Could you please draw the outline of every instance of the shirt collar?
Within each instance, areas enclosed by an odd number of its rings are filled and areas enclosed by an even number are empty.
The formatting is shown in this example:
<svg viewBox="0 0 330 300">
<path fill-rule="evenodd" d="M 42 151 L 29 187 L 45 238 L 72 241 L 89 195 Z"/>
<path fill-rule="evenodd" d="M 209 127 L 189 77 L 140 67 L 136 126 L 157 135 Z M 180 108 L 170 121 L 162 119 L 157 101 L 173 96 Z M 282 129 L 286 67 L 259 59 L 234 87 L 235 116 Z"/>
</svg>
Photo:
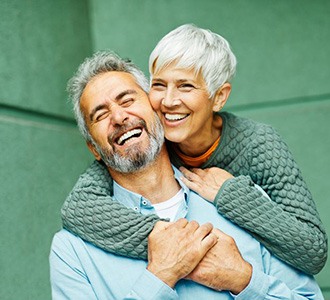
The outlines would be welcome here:
<svg viewBox="0 0 330 300">
<path fill-rule="evenodd" d="M 114 198 L 119 202 L 127 207 L 134 209 L 136 211 L 140 211 L 140 207 L 143 206 L 152 206 L 151 202 L 147 199 L 145 198 L 141 195 L 128 190 L 120 185 L 114 181 L 113 182 L 113 188 Z M 185 199 L 187 203 L 188 202 L 190 191 L 188 187 L 182 182 L 180 178 L 183 176 L 181 172 L 174 166 L 172 165 L 173 170 L 174 172 L 174 176 L 177 181 L 183 190 L 185 195 Z"/>
</svg>

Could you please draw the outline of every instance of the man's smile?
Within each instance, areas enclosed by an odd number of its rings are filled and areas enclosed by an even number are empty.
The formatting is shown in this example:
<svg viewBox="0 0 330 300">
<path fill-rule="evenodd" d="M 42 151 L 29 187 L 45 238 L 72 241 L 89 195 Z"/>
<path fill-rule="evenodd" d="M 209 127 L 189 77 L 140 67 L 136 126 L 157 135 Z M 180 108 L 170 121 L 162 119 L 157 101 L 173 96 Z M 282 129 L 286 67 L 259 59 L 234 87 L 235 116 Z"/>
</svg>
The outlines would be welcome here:
<svg viewBox="0 0 330 300">
<path fill-rule="evenodd" d="M 128 131 L 123 134 L 118 138 L 116 139 L 116 143 L 121 146 L 125 144 L 127 141 L 133 138 L 137 138 L 141 136 L 142 132 L 142 128 L 135 128 L 133 129 Z"/>
</svg>

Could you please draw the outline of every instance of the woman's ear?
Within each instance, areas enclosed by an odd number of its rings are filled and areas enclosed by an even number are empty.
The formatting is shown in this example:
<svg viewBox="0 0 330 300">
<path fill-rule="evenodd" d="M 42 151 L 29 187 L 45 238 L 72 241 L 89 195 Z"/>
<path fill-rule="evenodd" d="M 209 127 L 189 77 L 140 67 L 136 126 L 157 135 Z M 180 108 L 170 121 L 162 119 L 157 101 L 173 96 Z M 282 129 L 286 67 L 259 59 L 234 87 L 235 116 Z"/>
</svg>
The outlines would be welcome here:
<svg viewBox="0 0 330 300">
<path fill-rule="evenodd" d="M 91 142 L 86 142 L 89 149 L 92 153 L 96 159 L 96 160 L 100 161 L 101 159 L 101 157 L 98 152 L 92 144 Z"/>
<path fill-rule="evenodd" d="M 223 84 L 216 93 L 214 97 L 213 111 L 216 112 L 221 110 L 226 103 L 231 91 L 231 84 L 227 82 Z"/>
</svg>

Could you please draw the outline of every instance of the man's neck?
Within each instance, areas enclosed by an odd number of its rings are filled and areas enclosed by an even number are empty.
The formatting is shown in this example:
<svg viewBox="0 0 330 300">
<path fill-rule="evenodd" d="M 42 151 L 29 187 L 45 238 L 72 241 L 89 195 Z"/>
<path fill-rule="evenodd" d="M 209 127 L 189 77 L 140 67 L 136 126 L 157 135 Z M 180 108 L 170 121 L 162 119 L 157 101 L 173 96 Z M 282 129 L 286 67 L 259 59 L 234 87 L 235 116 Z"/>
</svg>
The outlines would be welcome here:
<svg viewBox="0 0 330 300">
<path fill-rule="evenodd" d="M 141 170 L 133 173 L 122 173 L 109 169 L 109 172 L 114 180 L 120 185 L 128 190 L 141 195 L 146 198 L 152 203 L 159 203 L 167 200 L 174 196 L 180 189 L 180 186 L 174 176 L 172 167 L 165 147 L 164 146 L 159 155 L 154 162 Z"/>
</svg>

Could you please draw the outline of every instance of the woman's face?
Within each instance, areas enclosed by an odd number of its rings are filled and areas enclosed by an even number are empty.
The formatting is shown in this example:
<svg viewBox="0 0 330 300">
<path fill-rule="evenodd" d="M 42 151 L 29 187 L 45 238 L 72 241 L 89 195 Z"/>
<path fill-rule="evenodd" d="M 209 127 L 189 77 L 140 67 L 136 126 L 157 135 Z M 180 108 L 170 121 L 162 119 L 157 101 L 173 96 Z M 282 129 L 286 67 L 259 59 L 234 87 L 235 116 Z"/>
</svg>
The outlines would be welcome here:
<svg viewBox="0 0 330 300">
<path fill-rule="evenodd" d="M 209 94 L 207 90 L 206 84 L 201 74 L 195 74 L 194 70 L 190 70 L 178 68 L 172 64 L 153 75 L 149 97 L 152 105 L 160 117 L 165 129 L 165 135 L 168 140 L 176 143 L 197 142 L 206 135 L 209 135 L 212 129 L 212 125 L 214 106 L 214 101 L 209 98 Z"/>
</svg>

